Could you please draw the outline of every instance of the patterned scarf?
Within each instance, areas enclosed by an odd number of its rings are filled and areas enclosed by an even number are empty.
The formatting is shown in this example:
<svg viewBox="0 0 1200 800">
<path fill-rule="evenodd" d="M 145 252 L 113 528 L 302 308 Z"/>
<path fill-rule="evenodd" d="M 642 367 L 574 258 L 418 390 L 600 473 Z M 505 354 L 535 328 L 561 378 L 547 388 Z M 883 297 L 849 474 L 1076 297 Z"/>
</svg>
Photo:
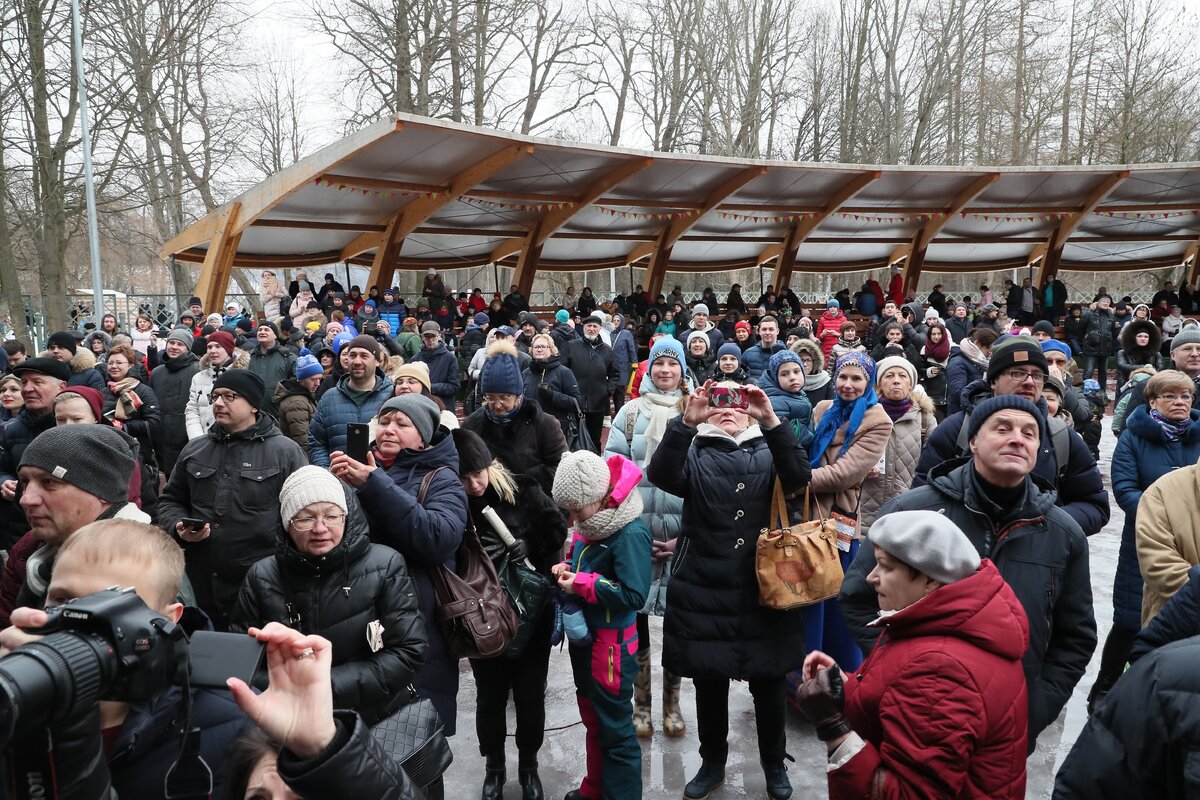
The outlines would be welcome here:
<svg viewBox="0 0 1200 800">
<path fill-rule="evenodd" d="M 1192 423 L 1190 416 L 1179 421 L 1170 420 L 1162 416 L 1157 410 L 1151 409 L 1148 415 L 1158 424 L 1168 442 L 1180 441 L 1186 434 Z"/>
</svg>

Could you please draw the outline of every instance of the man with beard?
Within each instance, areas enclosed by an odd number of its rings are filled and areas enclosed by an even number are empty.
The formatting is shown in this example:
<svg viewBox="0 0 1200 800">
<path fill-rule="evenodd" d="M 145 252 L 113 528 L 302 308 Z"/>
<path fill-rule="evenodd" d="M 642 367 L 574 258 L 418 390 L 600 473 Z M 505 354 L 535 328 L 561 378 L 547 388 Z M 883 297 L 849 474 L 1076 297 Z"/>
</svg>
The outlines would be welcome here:
<svg viewBox="0 0 1200 800">
<path fill-rule="evenodd" d="M 331 452 L 347 450 L 347 426 L 351 423 L 368 424 L 385 401 L 392 396 L 394 384 L 381 370 L 383 350 L 372 336 L 360 335 L 345 343 L 339 353 L 346 366 L 346 371 L 333 387 L 320 396 L 309 427 L 308 444 L 308 456 L 313 465 L 329 467 Z"/>
</svg>

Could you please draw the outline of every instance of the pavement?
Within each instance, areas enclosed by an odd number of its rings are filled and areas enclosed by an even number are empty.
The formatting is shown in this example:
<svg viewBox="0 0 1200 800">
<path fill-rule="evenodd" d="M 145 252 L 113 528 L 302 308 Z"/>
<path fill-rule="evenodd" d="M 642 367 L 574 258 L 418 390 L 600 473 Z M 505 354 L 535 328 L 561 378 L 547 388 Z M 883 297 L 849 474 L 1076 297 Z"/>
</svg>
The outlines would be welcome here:
<svg viewBox="0 0 1200 800">
<path fill-rule="evenodd" d="M 1051 797 L 1054 777 L 1086 721 L 1086 698 L 1098 669 L 1101 649 L 1112 621 L 1112 588 L 1124 516 L 1114 501 L 1111 521 L 1101 532 L 1089 538 L 1091 575 L 1099 644 L 1087 671 L 1059 718 L 1040 735 L 1035 753 L 1028 759 L 1027 798 L 1039 800 Z M 555 800 L 577 786 L 583 772 L 584 732 L 578 714 L 566 648 L 552 652 L 546 697 L 547 732 L 540 756 L 540 772 L 547 798 Z M 650 620 L 655 682 L 654 737 L 642 741 L 644 797 L 651 800 L 682 798 L 683 786 L 700 766 L 695 725 L 695 699 L 690 680 L 683 680 L 682 709 L 689 726 L 683 738 L 666 738 L 661 731 L 659 645 L 661 641 L 661 619 Z M 762 773 L 758 763 L 753 706 L 746 685 L 734 682 L 730 692 L 730 747 L 725 784 L 712 795 L 713 800 L 740 798 L 766 798 Z M 462 661 L 458 699 L 458 733 L 451 741 L 456 759 L 446 775 L 446 800 L 478 799 L 484 768 L 474 730 L 475 689 L 468 662 Z M 787 730 L 788 752 L 797 760 L 788 766 L 796 800 L 827 797 L 824 745 L 816 739 L 811 726 L 795 709 L 789 709 Z M 516 774 L 516 746 L 508 742 L 508 780 L 504 797 L 517 800 L 522 796 Z M 1106 488 L 1110 488 L 1110 460 L 1115 443 L 1106 418 L 1100 466 Z M 515 718 L 509 705 L 509 739 L 515 729 Z"/>
</svg>

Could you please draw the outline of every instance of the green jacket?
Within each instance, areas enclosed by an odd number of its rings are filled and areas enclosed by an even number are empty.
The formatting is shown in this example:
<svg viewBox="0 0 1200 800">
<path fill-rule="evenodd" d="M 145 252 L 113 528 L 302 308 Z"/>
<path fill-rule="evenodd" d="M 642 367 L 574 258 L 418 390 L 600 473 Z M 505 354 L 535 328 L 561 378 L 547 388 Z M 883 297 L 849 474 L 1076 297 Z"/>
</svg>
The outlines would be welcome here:
<svg viewBox="0 0 1200 800">
<path fill-rule="evenodd" d="M 651 531 L 641 519 L 636 519 L 607 539 L 591 543 L 576 532 L 569 564 L 576 576 L 574 585 L 576 592 L 585 602 L 584 615 L 590 630 L 610 629 L 623 630 L 635 624 L 637 611 L 643 607 L 649 591 L 651 564 Z"/>
</svg>

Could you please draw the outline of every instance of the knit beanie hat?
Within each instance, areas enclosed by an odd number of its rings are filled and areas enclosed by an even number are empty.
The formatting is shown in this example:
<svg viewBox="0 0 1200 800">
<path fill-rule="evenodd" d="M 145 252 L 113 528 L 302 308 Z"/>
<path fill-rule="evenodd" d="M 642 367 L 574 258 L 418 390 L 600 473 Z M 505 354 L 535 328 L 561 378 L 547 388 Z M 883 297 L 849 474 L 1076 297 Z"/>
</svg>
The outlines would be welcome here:
<svg viewBox="0 0 1200 800">
<path fill-rule="evenodd" d="M 1053 351 L 1061 352 L 1069 361 L 1073 356 L 1069 345 L 1058 340 L 1050 339 L 1041 343 L 1042 350 L 1044 354 Z"/>
<path fill-rule="evenodd" d="M 673 359 L 682 366 L 684 362 L 684 349 L 682 344 L 671 336 L 662 335 L 654 342 L 648 357 L 647 364 L 651 365 L 657 360 L 664 357 Z"/>
<path fill-rule="evenodd" d="M 382 348 L 378 341 L 371 335 L 361 334 L 349 340 L 344 346 L 349 349 L 358 348 L 364 349 L 371 353 L 374 358 L 379 359 L 382 353 Z"/>
<path fill-rule="evenodd" d="M 686 338 L 686 345 L 690 351 L 690 346 L 693 339 L 702 338 L 704 339 L 706 345 L 709 345 L 709 339 L 706 331 L 692 330 Z"/>
<path fill-rule="evenodd" d="M 708 306 L 704 303 L 697 303 L 692 306 L 692 315 L 698 314 L 709 315 L 709 310 Z"/>
<path fill-rule="evenodd" d="M 839 300 L 832 298 L 827 301 L 827 308 L 836 308 L 840 309 L 841 306 Z"/>
<path fill-rule="evenodd" d="M 509 340 L 495 340 L 487 349 L 487 356 L 482 368 L 480 378 L 480 389 L 484 394 L 497 393 L 520 395 L 524 394 L 524 383 L 515 347 Z"/>
<path fill-rule="evenodd" d="M 189 307 L 193 305 L 204 306 L 200 298 L 196 296 L 191 296 L 188 300 L 186 305 Z"/>
<path fill-rule="evenodd" d="M 377 416 L 382 416 L 385 412 L 394 411 L 404 414 L 418 431 L 424 444 L 429 445 L 440 423 L 440 411 L 437 405 L 429 398 L 419 394 L 412 393 L 393 397 L 386 401 L 380 409 Z"/>
<path fill-rule="evenodd" d="M 1060 399 L 1060 400 L 1065 397 L 1065 386 L 1061 380 L 1051 375 L 1047 375 L 1044 388 L 1050 389 L 1056 393 Z"/>
<path fill-rule="evenodd" d="M 395 371 L 393 377 L 397 380 L 403 377 L 408 377 L 415 378 L 426 390 L 431 391 L 431 380 L 428 365 L 424 362 L 413 362 L 403 365 Z"/>
<path fill-rule="evenodd" d="M 477 312 L 474 316 L 473 320 L 476 325 L 481 326 L 489 323 L 490 317 L 486 313 L 482 312 Z"/>
<path fill-rule="evenodd" d="M 555 319 L 557 323 L 561 324 L 565 324 L 569 321 L 570 316 L 569 312 L 565 309 L 559 309 L 555 315 Z"/>
<path fill-rule="evenodd" d="M 213 382 L 213 390 L 227 388 L 241 396 L 256 409 L 261 408 L 266 394 L 266 386 L 261 377 L 247 369 L 227 369 Z"/>
<path fill-rule="evenodd" d="M 576 528 L 582 536 L 590 541 L 598 541 L 608 538 L 641 515 L 643 504 L 636 486 L 642 477 L 642 472 L 633 462 L 623 456 L 613 455 L 606 461 L 594 453 L 582 450 L 565 454 L 560 461 L 556 471 L 551 493 L 556 503 L 569 511 L 576 512 L 599 501 L 603 501 L 599 510 L 590 518 L 577 523 Z"/>
<path fill-rule="evenodd" d="M 240 330 L 249 333 L 253 330 L 253 323 L 248 317 L 241 317 L 236 324 L 236 327 Z"/>
<path fill-rule="evenodd" d="M 736 323 L 734 327 L 736 332 L 738 330 L 744 330 L 750 332 L 752 327 L 748 321 L 743 320 Z"/>
<path fill-rule="evenodd" d="M 1037 422 L 1041 438 L 1045 439 L 1046 429 L 1046 421 L 1039 407 L 1021 395 L 999 395 L 987 399 L 974 406 L 968 417 L 969 422 L 968 431 L 968 439 L 973 439 L 982 427 L 987 418 L 1000 411 L 1009 409 L 1022 411 L 1031 415 Z"/>
<path fill-rule="evenodd" d="M 787 363 L 795 363 L 801 366 L 801 373 L 804 374 L 803 365 L 799 355 L 789 349 L 785 349 L 773 354 L 769 360 L 767 371 L 777 382 L 778 371 L 783 364 Z"/>
<path fill-rule="evenodd" d="M 731 342 L 727 342 L 720 347 L 718 351 L 718 359 L 725 356 L 732 356 L 741 360 L 741 349 L 735 344 Z"/>
<path fill-rule="evenodd" d="M 1041 320 L 1036 322 L 1032 329 L 1033 333 L 1043 332 L 1053 338 L 1055 334 L 1055 329 L 1053 324 L 1047 320 Z"/>
<path fill-rule="evenodd" d="M 231 300 L 225 304 L 225 309 L 228 310 L 232 308 L 236 312 L 240 313 L 241 309 L 240 305 L 237 301 Z"/>
<path fill-rule="evenodd" d="M 355 336 L 348 331 L 343 330 L 335 335 L 332 341 L 332 345 L 335 355 L 340 354 L 341 350 L 350 342 L 354 340 Z"/>
<path fill-rule="evenodd" d="M 297 359 L 295 367 L 295 375 L 298 380 L 302 380 L 323 374 L 324 370 L 317 358 L 311 355 L 303 355 Z"/>
<path fill-rule="evenodd" d="M 190 331 L 184 328 L 176 328 L 170 332 L 166 338 L 166 341 L 178 341 L 185 344 L 190 350 L 194 342 L 194 338 Z"/>
<path fill-rule="evenodd" d="M 47 347 L 58 346 L 68 350 L 71 354 L 75 354 L 77 350 L 77 342 L 74 336 L 68 331 L 59 331 L 51 334 L 47 341 Z"/>
<path fill-rule="evenodd" d="M 877 363 L 875 377 L 877 387 L 880 380 L 886 371 L 891 368 L 898 367 L 904 368 L 909 375 L 913 387 L 917 387 L 918 381 L 916 369 L 908 359 L 902 356 L 889 356 L 882 359 Z"/>
<path fill-rule="evenodd" d="M 115 504 L 128 498 L 129 484 L 136 465 L 135 458 L 123 433 L 107 425 L 85 424 L 51 428 L 36 436 L 23 452 L 20 465 L 40 468 L 60 479 L 106 502 Z"/>
<path fill-rule="evenodd" d="M 1005 335 L 996 340 L 991 349 L 991 354 L 987 370 L 987 379 L 989 383 L 993 381 L 1003 372 L 1015 366 L 1038 366 L 1045 374 L 1048 370 L 1048 364 L 1043 353 L 1041 344 L 1030 335 Z"/>
<path fill-rule="evenodd" d="M 1171 339 L 1171 351 L 1185 344 L 1200 344 L 1200 327 L 1192 326 L 1186 326 Z"/>
<path fill-rule="evenodd" d="M 459 475 L 465 475 L 485 469 L 491 464 L 493 458 L 488 446 L 480 436 L 472 431 L 460 427 L 453 430 L 452 434 L 459 457 Z"/>
<path fill-rule="evenodd" d="M 102 424 L 106 423 L 103 415 L 104 397 L 98 390 L 87 386 L 63 386 L 55 396 L 55 400 L 64 395 L 74 395 L 84 399 L 89 406 L 97 422 Z"/>
<path fill-rule="evenodd" d="M 215 328 L 219 328 L 223 323 L 223 318 L 221 314 L 216 312 L 213 312 L 206 317 L 205 322 L 206 324 L 211 325 Z"/>
<path fill-rule="evenodd" d="M 282 486 L 279 495 L 281 519 L 285 527 L 307 506 L 318 503 L 330 503 L 341 509 L 344 514 L 348 512 L 344 488 L 340 480 L 323 468 L 306 464 L 287 477 Z"/>
<path fill-rule="evenodd" d="M 879 517 L 869 530 L 868 536 L 870 543 L 939 583 L 949 584 L 974 574 L 980 567 L 980 556 L 963 531 L 945 515 L 926 510 L 892 512 Z"/>
<path fill-rule="evenodd" d="M 215 342 L 223 348 L 228 356 L 232 356 L 233 352 L 236 347 L 236 342 L 232 334 L 224 331 L 216 331 L 207 337 L 207 342 Z"/>
</svg>

